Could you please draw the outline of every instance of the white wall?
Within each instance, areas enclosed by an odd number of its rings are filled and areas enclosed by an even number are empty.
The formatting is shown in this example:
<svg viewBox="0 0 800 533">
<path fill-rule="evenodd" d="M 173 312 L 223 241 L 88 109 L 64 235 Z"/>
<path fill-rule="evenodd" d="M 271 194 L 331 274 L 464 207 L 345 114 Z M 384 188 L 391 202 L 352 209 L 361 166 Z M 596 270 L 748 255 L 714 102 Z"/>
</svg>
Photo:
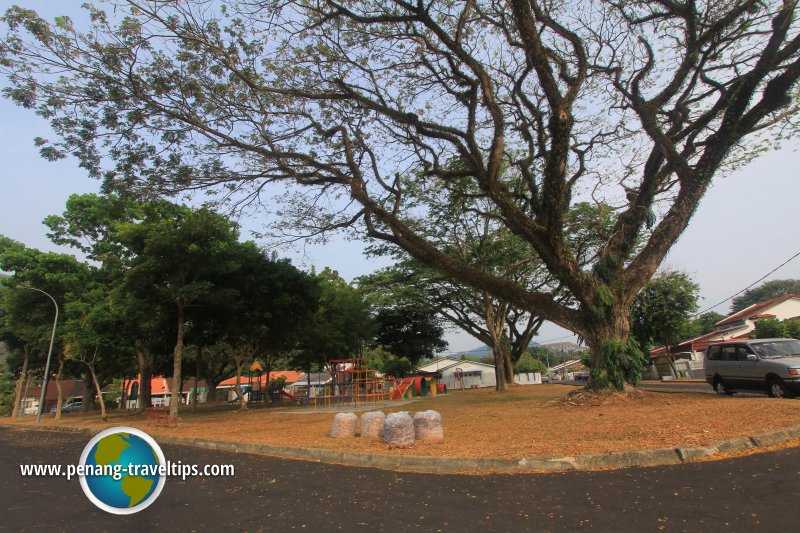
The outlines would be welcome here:
<svg viewBox="0 0 800 533">
<path fill-rule="evenodd" d="M 542 380 L 541 373 L 519 373 L 515 374 L 514 381 L 518 384 L 541 384 Z"/>
<path fill-rule="evenodd" d="M 766 313 L 775 315 L 776 319 L 780 321 L 794 318 L 800 316 L 800 299 L 796 298 L 792 298 L 773 307 L 765 311 Z"/>
</svg>

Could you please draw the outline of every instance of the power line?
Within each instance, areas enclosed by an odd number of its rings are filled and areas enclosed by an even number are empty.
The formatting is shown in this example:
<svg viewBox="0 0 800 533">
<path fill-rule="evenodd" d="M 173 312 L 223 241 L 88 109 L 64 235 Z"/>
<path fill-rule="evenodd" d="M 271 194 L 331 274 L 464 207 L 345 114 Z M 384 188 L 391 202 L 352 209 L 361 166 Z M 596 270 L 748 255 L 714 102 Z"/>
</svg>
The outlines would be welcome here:
<svg viewBox="0 0 800 533">
<path fill-rule="evenodd" d="M 711 310 L 728 301 L 748 290 L 765 279 L 784 266 L 799 256 L 800 256 L 800 252 L 797 253 L 762 277 L 736 293 L 731 296 L 708 308 L 693 315 L 693 317 L 696 317 Z"/>
</svg>

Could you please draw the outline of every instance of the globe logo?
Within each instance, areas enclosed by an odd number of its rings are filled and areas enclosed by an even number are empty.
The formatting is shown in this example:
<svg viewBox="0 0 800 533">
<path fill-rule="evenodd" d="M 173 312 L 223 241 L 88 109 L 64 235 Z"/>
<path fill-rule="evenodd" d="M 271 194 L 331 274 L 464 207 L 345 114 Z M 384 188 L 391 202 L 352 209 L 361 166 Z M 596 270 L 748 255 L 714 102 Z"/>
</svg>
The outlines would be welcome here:
<svg viewBox="0 0 800 533">
<path fill-rule="evenodd" d="M 114 427 L 100 432 L 89 441 L 82 453 L 79 466 L 83 467 L 85 473 L 79 477 L 81 486 L 88 499 L 98 507 L 110 513 L 123 515 L 136 513 L 146 508 L 156 500 L 163 488 L 166 477 L 166 460 L 161 449 L 152 437 L 139 429 L 128 427 Z"/>
</svg>

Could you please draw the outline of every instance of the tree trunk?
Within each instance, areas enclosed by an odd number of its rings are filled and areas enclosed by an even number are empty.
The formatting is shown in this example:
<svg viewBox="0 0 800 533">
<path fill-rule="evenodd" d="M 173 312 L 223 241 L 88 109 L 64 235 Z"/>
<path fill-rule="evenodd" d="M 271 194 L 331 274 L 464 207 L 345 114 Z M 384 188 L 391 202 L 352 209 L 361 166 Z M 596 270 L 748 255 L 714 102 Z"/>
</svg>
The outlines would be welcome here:
<svg viewBox="0 0 800 533">
<path fill-rule="evenodd" d="M 484 307 L 487 330 L 488 330 L 492 341 L 492 347 L 493 351 L 496 383 L 495 387 L 497 392 L 506 391 L 507 379 L 505 357 L 503 347 L 503 333 L 505 326 L 504 315 L 495 306 L 490 295 L 484 291 Z"/>
<path fill-rule="evenodd" d="M 624 390 L 636 385 L 640 382 L 644 372 L 645 358 L 634 339 L 630 335 L 629 311 L 626 306 L 605 307 L 605 315 L 602 321 L 596 321 L 594 327 L 585 338 L 591 351 L 591 375 L 588 387 L 595 391 L 610 390 Z"/>
<path fill-rule="evenodd" d="M 201 371 L 203 348 L 199 343 L 196 347 L 196 367 L 194 379 L 194 390 L 192 402 L 192 411 L 196 411 L 197 407 L 198 399 L 197 400 L 198 393 L 198 389 Z"/>
<path fill-rule="evenodd" d="M 182 393 L 181 388 L 182 384 L 181 373 L 181 362 L 184 340 L 184 326 L 185 306 L 179 303 L 177 306 L 177 337 L 173 355 L 174 360 L 173 369 L 171 398 L 170 402 L 169 413 L 170 417 L 177 417 Z"/>
<path fill-rule="evenodd" d="M 94 385 L 94 378 L 92 374 L 83 373 L 84 381 L 84 395 L 83 402 L 81 408 L 81 412 L 90 412 L 94 409 L 95 403 L 95 399 L 94 395 L 91 391 Z"/>
<path fill-rule="evenodd" d="M 494 363 L 496 384 L 496 391 L 501 392 L 506 390 L 506 386 L 505 371 L 504 365 L 502 361 L 502 355 L 499 351 L 499 348 L 493 348 L 494 359 Z"/>
<path fill-rule="evenodd" d="M 59 363 L 58 370 L 56 376 L 55 382 L 57 391 L 57 400 L 55 412 L 55 420 L 60 420 L 62 413 L 63 397 L 63 393 L 61 381 L 63 373 L 64 363 L 64 356 L 61 352 L 58 357 Z"/>
<path fill-rule="evenodd" d="M 93 363 L 86 363 L 87 366 L 91 375 L 100 405 L 101 411 L 101 418 L 103 421 L 107 421 L 107 416 L 104 399 L 103 398 L 101 388 L 96 376 Z M 88 389 L 87 392 L 88 395 Z"/>
<path fill-rule="evenodd" d="M 510 350 L 501 342 L 501 346 L 500 350 L 502 365 L 504 373 L 504 378 L 507 386 L 512 387 L 516 385 L 514 378 L 514 364 L 512 360 Z"/>
<path fill-rule="evenodd" d="M 21 404 L 23 397 L 23 390 L 27 376 L 30 348 L 28 344 L 25 344 L 23 348 L 24 357 L 23 364 L 19 378 L 17 381 L 15 389 L 15 398 L 12 413 L 12 418 L 21 418 L 23 414 L 23 410 L 21 408 Z"/>
<path fill-rule="evenodd" d="M 151 401 L 151 384 L 154 361 L 152 355 L 143 347 L 143 343 L 138 340 L 135 343 L 135 347 L 139 369 L 139 388 L 137 404 L 137 410 L 142 413 L 145 408 L 150 407 Z"/>
<path fill-rule="evenodd" d="M 243 362 L 243 358 L 240 354 L 235 352 L 235 361 L 237 370 L 236 377 L 235 390 L 238 395 L 240 404 L 240 409 L 245 410 L 247 409 L 247 404 L 245 400 L 245 396 L 241 388 L 241 377 Z"/>
<path fill-rule="evenodd" d="M 28 397 L 28 391 L 30 387 L 31 382 L 33 379 L 33 373 L 29 370 L 26 375 L 23 389 L 23 393 L 22 402 Z M 24 409 L 20 409 L 20 417 L 24 416 Z"/>
</svg>

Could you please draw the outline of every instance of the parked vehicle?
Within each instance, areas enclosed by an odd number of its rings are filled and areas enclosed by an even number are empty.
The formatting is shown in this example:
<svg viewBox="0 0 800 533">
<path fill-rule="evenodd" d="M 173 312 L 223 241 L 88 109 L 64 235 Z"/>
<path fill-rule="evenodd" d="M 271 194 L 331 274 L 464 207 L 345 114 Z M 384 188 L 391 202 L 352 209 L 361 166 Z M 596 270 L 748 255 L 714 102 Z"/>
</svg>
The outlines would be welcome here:
<svg viewBox="0 0 800 533">
<path fill-rule="evenodd" d="M 62 405 L 62 410 L 61 408 L 62 413 L 80 411 L 82 407 L 82 401 L 72 401 L 74 402 L 69 402 Z M 56 408 L 54 407 L 49 411 L 54 415 L 56 411 Z"/>
<path fill-rule="evenodd" d="M 706 381 L 713 386 L 717 393 L 728 395 L 738 390 L 756 390 L 765 391 L 770 397 L 783 398 L 791 398 L 800 393 L 800 341 L 795 339 L 754 339 L 748 340 L 711 343 L 706 350 L 705 365 L 705 373 Z"/>
</svg>

